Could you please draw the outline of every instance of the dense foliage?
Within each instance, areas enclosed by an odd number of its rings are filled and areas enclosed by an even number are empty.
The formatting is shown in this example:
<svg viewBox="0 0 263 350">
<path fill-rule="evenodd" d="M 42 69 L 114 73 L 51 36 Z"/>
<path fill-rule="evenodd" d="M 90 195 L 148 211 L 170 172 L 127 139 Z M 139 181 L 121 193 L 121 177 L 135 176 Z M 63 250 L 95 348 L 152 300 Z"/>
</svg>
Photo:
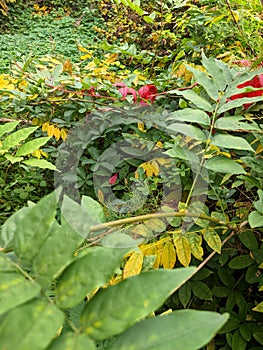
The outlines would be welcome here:
<svg viewBox="0 0 263 350">
<path fill-rule="evenodd" d="M 3 23 L 0 87 L 0 157 L 1 168 L 0 299 L 0 349 L 28 349 L 33 343 L 35 349 L 93 348 L 104 349 L 173 349 L 176 341 L 179 349 L 258 350 L 263 346 L 262 287 L 263 250 L 262 243 L 263 213 L 263 172 L 262 103 L 263 99 L 262 36 L 262 7 L 260 1 L 158 1 L 146 2 L 123 0 L 85 1 L 50 1 L 22 3 L 18 1 L 14 3 L 1 2 Z M 10 337 L 10 332 L 21 319 L 27 318 L 15 337 Z M 181 327 L 175 338 L 166 336 L 176 325 L 177 316 Z M 25 332 L 29 336 L 20 344 Z"/>
</svg>

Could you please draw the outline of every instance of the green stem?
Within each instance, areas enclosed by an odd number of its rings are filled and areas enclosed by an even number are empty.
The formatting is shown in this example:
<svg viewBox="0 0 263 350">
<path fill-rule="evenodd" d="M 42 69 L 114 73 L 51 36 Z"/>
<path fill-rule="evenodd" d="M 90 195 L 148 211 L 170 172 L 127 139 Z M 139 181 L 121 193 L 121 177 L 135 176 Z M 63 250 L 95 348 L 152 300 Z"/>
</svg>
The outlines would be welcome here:
<svg viewBox="0 0 263 350">
<path fill-rule="evenodd" d="M 126 218 L 95 225 L 90 227 L 90 232 L 95 232 L 99 231 L 103 229 L 107 229 L 112 227 L 121 225 L 125 224 L 129 224 L 141 221 L 144 221 L 152 219 L 172 217 L 187 217 L 198 218 L 212 222 L 218 224 L 222 226 L 227 227 L 233 230 L 235 227 L 235 225 L 223 221 L 213 217 L 208 216 L 203 214 L 195 213 L 191 213 L 187 211 L 181 211 L 179 212 L 169 212 L 161 213 L 147 214 L 134 217 Z"/>
</svg>

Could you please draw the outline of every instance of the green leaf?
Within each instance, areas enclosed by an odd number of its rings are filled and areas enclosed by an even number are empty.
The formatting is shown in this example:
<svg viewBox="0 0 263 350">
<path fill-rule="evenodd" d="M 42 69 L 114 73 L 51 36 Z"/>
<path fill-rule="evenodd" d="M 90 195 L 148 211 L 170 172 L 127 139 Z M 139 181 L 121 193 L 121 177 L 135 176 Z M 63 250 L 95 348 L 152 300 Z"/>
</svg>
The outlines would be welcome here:
<svg viewBox="0 0 263 350">
<path fill-rule="evenodd" d="M 85 208 L 93 218 L 95 223 L 97 224 L 105 222 L 105 217 L 103 207 L 96 201 L 92 198 L 87 196 L 82 196 L 81 201 L 81 206 L 84 210 Z"/>
<path fill-rule="evenodd" d="M 247 119 L 243 116 L 229 116 L 227 117 L 222 117 L 216 120 L 214 127 L 217 129 L 227 130 L 234 131 L 260 131 L 260 129 L 256 123 L 252 121 L 246 120 Z"/>
<path fill-rule="evenodd" d="M 179 299 L 182 304 L 184 308 L 186 308 L 191 299 L 191 291 L 190 284 L 191 283 L 187 282 L 179 289 L 178 294 Z"/>
<path fill-rule="evenodd" d="M 14 235 L 14 247 L 16 255 L 26 264 L 30 265 L 34 256 L 38 253 L 40 248 L 45 240 L 49 234 L 49 230 L 54 220 L 57 205 L 56 200 L 56 196 L 55 191 L 40 200 L 37 204 L 32 207 L 28 208 L 28 210 L 22 218 L 18 216 L 15 217 L 15 221 L 16 227 Z"/>
<path fill-rule="evenodd" d="M 258 211 L 254 211 L 250 213 L 248 219 L 250 227 L 253 228 L 263 227 L 263 215 L 261 215 Z"/>
<path fill-rule="evenodd" d="M 220 134 L 218 133 L 212 138 L 211 143 L 212 144 L 218 147 L 223 148 L 231 149 L 244 150 L 248 150 L 254 152 L 253 148 L 250 145 L 246 140 L 242 138 L 237 136 L 233 136 L 228 134 Z"/>
<path fill-rule="evenodd" d="M 178 350 L 195 350 L 203 348 L 216 334 L 219 329 L 224 325 L 228 318 L 227 314 L 220 315 L 220 314 L 207 311 L 187 310 L 180 310 L 170 313 L 170 314 L 144 320 L 138 323 L 119 336 L 117 338 L 113 345 L 109 350 Z"/>
<path fill-rule="evenodd" d="M 202 259 L 204 252 L 202 246 L 201 247 L 202 241 L 202 236 L 197 233 L 193 233 L 188 233 L 187 236 L 186 236 L 189 242 L 192 255 L 197 259 L 202 260 Z"/>
<path fill-rule="evenodd" d="M 84 310 L 81 320 L 85 333 L 89 335 L 94 339 L 101 340 L 120 333 L 161 306 L 168 296 L 195 271 L 195 268 L 180 268 L 173 270 L 155 270 L 144 272 L 139 275 L 134 276 L 127 279 L 118 284 L 101 291 L 89 302 Z"/>
<path fill-rule="evenodd" d="M 243 269 L 253 264 L 254 262 L 254 260 L 248 255 L 243 255 L 241 256 L 237 256 L 232 259 L 231 260 L 228 264 L 231 269 Z"/>
<path fill-rule="evenodd" d="M 31 159 L 24 160 L 23 163 L 30 166 L 35 167 L 41 168 L 44 169 L 48 169 L 52 170 L 57 171 L 57 170 L 56 166 L 44 159 L 30 158 Z"/>
<path fill-rule="evenodd" d="M 11 162 L 11 164 L 16 164 L 14 163 L 20 162 L 24 159 L 23 157 L 19 157 L 13 156 L 10 154 L 5 154 L 4 156 L 7 160 Z"/>
<path fill-rule="evenodd" d="M 260 303 L 252 309 L 254 310 L 252 311 L 255 311 L 263 313 L 263 302 Z"/>
<path fill-rule="evenodd" d="M 219 287 L 214 287 L 212 290 L 212 292 L 213 296 L 217 297 L 222 298 L 228 297 L 229 293 L 230 295 L 231 289 L 223 286 L 217 286 Z"/>
<path fill-rule="evenodd" d="M 219 155 L 213 157 L 209 159 L 205 162 L 205 167 L 209 170 L 216 172 L 230 174 L 244 174 L 246 173 L 243 167 L 238 163 L 233 160 L 228 158 L 224 156 Z"/>
<path fill-rule="evenodd" d="M 51 228 L 49 235 L 43 243 L 33 261 L 33 270 L 35 274 L 36 281 L 40 284 L 45 287 L 56 277 L 64 270 L 66 266 L 72 262 L 74 258 L 74 254 L 76 250 L 83 242 L 83 238 L 74 231 L 69 225 L 65 224 L 61 226 L 57 224 Z"/>
<path fill-rule="evenodd" d="M 10 311 L 0 324 L 0 349 L 11 350 L 17 349 L 22 350 L 45 350 L 56 334 L 62 325 L 64 320 L 64 314 L 52 304 L 49 304 L 43 300 L 33 300 Z"/>
<path fill-rule="evenodd" d="M 215 230 L 211 229 L 208 228 L 203 231 L 203 235 L 204 239 L 207 243 L 211 249 L 212 249 L 218 253 L 220 254 L 221 252 L 221 245 L 222 245 L 220 237 Z"/>
<path fill-rule="evenodd" d="M 203 51 L 202 53 L 202 63 L 204 67 L 205 67 L 207 71 L 211 76 L 212 77 L 214 82 L 220 91 L 224 91 L 227 85 L 230 81 L 227 80 L 223 72 L 223 70 L 224 66 L 218 64 L 218 61 L 212 58 L 207 58 L 204 53 Z"/>
<path fill-rule="evenodd" d="M 210 124 L 210 119 L 207 113 L 199 109 L 187 108 L 173 112 L 170 113 L 168 118 L 166 119 L 167 121 L 171 120 L 175 120 L 183 122 L 188 122 L 201 124 L 199 125 L 203 126 L 209 126 Z"/>
<path fill-rule="evenodd" d="M 196 107 L 200 109 L 208 112 L 212 112 L 213 111 L 213 107 L 212 106 L 208 101 L 201 97 L 196 93 L 192 90 L 187 90 L 183 91 L 177 90 L 173 90 L 168 93 L 173 93 L 177 95 L 182 96 L 186 99 L 192 102 Z"/>
<path fill-rule="evenodd" d="M 217 110 L 217 113 L 220 114 L 227 111 L 241 106 L 245 104 L 259 102 L 259 101 L 263 101 L 263 95 L 261 96 L 253 97 L 247 98 L 249 97 L 234 99 L 236 100 L 231 100 L 230 102 L 222 103 L 221 107 Z M 241 92 L 242 91 L 238 92 L 241 93 Z"/>
<path fill-rule="evenodd" d="M 3 248 L 7 250 L 15 248 L 14 247 L 14 236 L 18 229 L 19 223 L 19 222 L 27 213 L 29 209 L 28 207 L 23 207 L 17 211 L 11 216 L 6 220 L 2 226 L 0 236 L 0 244 Z"/>
<path fill-rule="evenodd" d="M 87 336 L 83 334 L 67 333 L 60 335 L 56 340 L 55 339 L 47 349 L 48 350 L 96 350 L 96 346 L 94 342 Z"/>
<path fill-rule="evenodd" d="M 29 141 L 20 146 L 16 154 L 17 157 L 24 156 L 29 154 L 32 153 L 37 150 L 42 146 L 46 144 L 50 139 L 52 137 L 39 137 L 39 138 Z"/>
<path fill-rule="evenodd" d="M 232 337 L 231 348 L 233 350 L 245 350 L 247 345 L 246 341 L 242 338 L 239 332 L 239 330 L 236 330 L 233 335 Z"/>
<path fill-rule="evenodd" d="M 260 332 L 255 332 L 254 331 L 253 336 L 256 340 L 256 341 L 262 345 L 263 345 L 263 333 L 262 331 Z"/>
<path fill-rule="evenodd" d="M 251 250 L 259 248 L 258 247 L 258 242 L 254 233 L 255 232 L 249 231 L 248 230 L 246 231 L 241 232 L 238 236 L 239 239 L 245 247 Z"/>
<path fill-rule="evenodd" d="M 1 252 L 0 253 L 0 272 L 13 272 L 17 271 L 11 259 L 8 258 L 7 255 Z"/>
<path fill-rule="evenodd" d="M 198 298 L 204 300 L 212 300 L 212 292 L 210 288 L 203 282 L 199 281 L 191 281 L 190 284 L 191 289 L 194 295 Z"/>
<path fill-rule="evenodd" d="M 11 309 L 16 307 L 21 304 L 35 297 L 40 293 L 41 288 L 38 284 L 29 281 L 19 274 L 14 272 L 0 272 L 0 315 Z"/>
<path fill-rule="evenodd" d="M 181 134 L 192 137 L 192 138 L 197 140 L 200 141 L 206 141 L 206 136 L 202 130 L 201 130 L 197 127 L 192 125 L 179 123 L 173 123 L 167 127 L 167 129 L 172 131 L 177 134 Z"/>
<path fill-rule="evenodd" d="M 20 142 L 24 140 L 38 128 L 39 127 L 29 127 L 27 128 L 23 128 L 13 133 L 5 138 L 3 142 L 2 147 L 3 149 L 7 150 L 20 144 Z"/>
<path fill-rule="evenodd" d="M 263 192 L 262 190 L 258 190 L 257 192 L 259 196 L 259 200 L 254 202 L 253 204 L 257 211 L 261 214 L 263 214 Z"/>
<path fill-rule="evenodd" d="M 5 125 L 0 125 L 0 137 L 4 135 L 6 133 L 13 131 L 17 126 L 20 122 L 19 121 L 15 122 L 17 121 L 13 122 L 9 122 L 4 124 Z"/>
<path fill-rule="evenodd" d="M 188 65 L 187 66 L 187 70 L 193 73 L 194 76 L 198 84 L 200 84 L 204 88 L 208 95 L 212 100 L 217 101 L 218 99 L 218 90 L 215 83 L 216 79 L 214 80 L 213 80 L 210 78 L 203 72 L 199 70 Z"/>
<path fill-rule="evenodd" d="M 121 249 L 101 247 L 96 247 L 92 249 L 88 248 L 88 254 L 74 262 L 63 272 L 56 289 L 56 302 L 58 306 L 64 308 L 73 306 L 82 300 L 87 295 L 97 288 L 104 286 L 109 280 L 120 263 L 122 257 L 127 250 L 128 249 Z"/>
</svg>

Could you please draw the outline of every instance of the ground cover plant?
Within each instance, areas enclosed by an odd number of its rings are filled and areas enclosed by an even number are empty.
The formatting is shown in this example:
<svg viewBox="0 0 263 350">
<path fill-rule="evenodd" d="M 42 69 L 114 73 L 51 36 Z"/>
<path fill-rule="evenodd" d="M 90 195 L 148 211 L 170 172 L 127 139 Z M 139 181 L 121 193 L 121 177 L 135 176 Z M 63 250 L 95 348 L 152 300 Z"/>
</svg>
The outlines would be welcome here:
<svg viewBox="0 0 263 350">
<path fill-rule="evenodd" d="M 178 349 L 260 349 L 262 345 L 262 229 L 263 223 L 262 196 L 262 124 L 263 72 L 261 64 L 260 1 L 247 5 L 242 2 L 153 2 L 147 7 L 139 1 L 93 2 L 103 10 L 105 26 L 93 28 L 109 40 L 92 46 L 83 41 L 76 44 L 79 61 L 65 55 L 25 56 L 10 65 L 10 70 L 0 75 L 1 113 L 1 206 L 2 210 L 0 242 L 3 282 L 0 286 L 3 301 L 0 331 L 3 348 L 33 345 L 40 349 L 72 347 L 108 348 L 173 349 L 176 340 Z M 31 323 L 25 322 L 18 335 L 10 340 L 8 324 L 33 314 L 41 330 L 35 335 L 30 333 Z M 169 338 L 163 329 L 178 327 L 172 321 L 179 316 L 183 328 L 179 335 L 190 332 L 194 344 L 186 344 L 185 340 Z M 52 315 L 52 324 L 48 327 L 40 327 L 39 307 Z M 193 317 L 193 327 L 202 323 L 195 320 L 201 317 L 215 328 L 191 329 L 188 317 Z M 137 303 L 131 310 L 125 299 L 118 310 L 122 293 L 131 295 Z M 20 340 L 26 332 L 29 340 L 21 345 Z M 10 293 L 11 288 L 19 297 L 16 303 Z M 147 299 L 140 294 L 143 285 L 147 291 Z M 53 191 L 56 186 L 58 191 L 40 200 L 44 195 Z M 168 286 L 173 272 L 177 279 Z M 133 24 L 128 25 L 128 16 L 132 15 Z M 106 268 L 100 261 L 112 262 Z M 147 275 L 151 280 L 152 286 L 146 283 Z M 199 334 L 200 344 L 192 334 Z M 57 10 L 55 4 L 46 4 Z M 119 19 L 118 33 L 115 25 Z M 232 35 L 237 24 L 239 29 Z"/>
</svg>

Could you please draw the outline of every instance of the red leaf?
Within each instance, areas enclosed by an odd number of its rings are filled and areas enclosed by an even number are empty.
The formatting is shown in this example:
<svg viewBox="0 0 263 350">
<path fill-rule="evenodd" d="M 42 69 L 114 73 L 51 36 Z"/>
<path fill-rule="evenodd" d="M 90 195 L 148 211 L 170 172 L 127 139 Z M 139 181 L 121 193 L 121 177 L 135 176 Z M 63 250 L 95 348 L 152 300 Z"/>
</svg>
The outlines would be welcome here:
<svg viewBox="0 0 263 350">
<path fill-rule="evenodd" d="M 141 105 L 147 105 L 154 102 L 156 98 L 157 90 L 156 86 L 152 84 L 149 84 L 142 87 L 138 90 L 138 93 L 141 99 L 142 99 L 140 102 Z"/>
<path fill-rule="evenodd" d="M 239 88 L 241 88 L 249 86 L 256 88 L 263 88 L 263 74 L 261 74 L 254 77 L 254 78 L 237 86 Z M 258 90 L 260 91 L 256 91 L 246 92 L 242 93 L 231 96 L 231 98 L 229 99 L 233 100 L 241 98 L 245 98 L 255 97 L 263 95 L 263 90 Z M 248 108 L 252 103 L 246 103 L 248 104 L 244 104 L 244 108 Z"/>
<path fill-rule="evenodd" d="M 109 184 L 112 185 L 114 185 L 116 182 L 118 177 L 118 173 L 115 173 L 109 180 Z"/>
<path fill-rule="evenodd" d="M 122 100 L 126 99 L 127 95 L 133 95 L 133 99 L 135 103 L 137 100 L 137 93 L 135 89 L 127 87 L 124 83 L 118 83 L 118 86 L 122 86 L 122 87 L 118 89 L 122 96 L 123 96 Z M 116 83 L 115 85 L 117 85 Z"/>
</svg>

